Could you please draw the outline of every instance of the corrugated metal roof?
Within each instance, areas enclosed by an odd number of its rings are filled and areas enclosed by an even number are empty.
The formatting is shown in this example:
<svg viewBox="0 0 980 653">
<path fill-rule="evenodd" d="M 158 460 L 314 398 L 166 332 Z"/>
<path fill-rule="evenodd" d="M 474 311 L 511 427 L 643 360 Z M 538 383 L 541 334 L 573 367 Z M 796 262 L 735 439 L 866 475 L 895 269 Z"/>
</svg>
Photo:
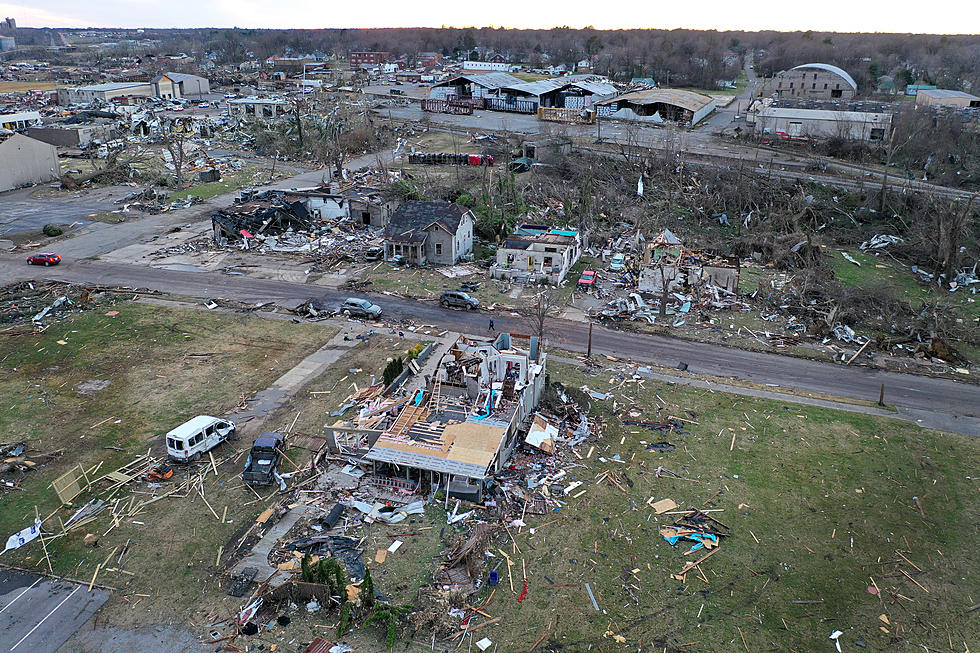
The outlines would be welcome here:
<svg viewBox="0 0 980 653">
<path fill-rule="evenodd" d="M 890 119 L 892 114 L 888 113 L 859 112 L 855 111 L 838 111 L 818 109 L 767 107 L 760 111 L 758 115 L 762 117 L 777 118 L 816 120 L 843 120 L 853 122 L 883 122 L 887 119 Z"/>
<path fill-rule="evenodd" d="M 111 82 L 81 87 L 77 90 L 86 91 L 110 91 L 119 90 L 132 87 L 151 85 L 151 82 Z"/>
<path fill-rule="evenodd" d="M 857 90 L 857 85 L 853 78 L 845 71 L 839 67 L 828 64 L 820 63 L 809 63 L 807 64 L 799 65 L 792 68 L 791 70 L 805 69 L 817 69 L 836 74 L 841 77 L 855 90 Z"/>
<path fill-rule="evenodd" d="M 481 479 L 487 477 L 487 466 L 482 466 L 475 464 L 427 455 L 419 453 L 387 448 L 376 444 L 363 458 L 370 460 L 408 466 L 410 467 L 458 475 L 476 479 Z"/>
<path fill-rule="evenodd" d="M 608 95 L 616 93 L 618 89 L 610 83 L 594 79 L 570 79 L 566 77 L 547 79 L 532 82 L 528 82 L 504 87 L 505 90 L 518 92 L 538 96 L 566 87 L 574 87 L 583 90 L 592 95 Z"/>
<path fill-rule="evenodd" d="M 917 92 L 928 97 L 939 98 L 964 98 L 972 100 L 980 100 L 980 97 L 960 91 L 947 89 L 921 89 Z"/>
<path fill-rule="evenodd" d="M 499 72 L 487 72 L 489 73 L 471 74 L 465 74 L 459 75 L 435 84 L 434 86 L 447 86 L 458 80 L 462 79 L 485 88 L 498 89 L 523 84 L 521 80 L 507 73 Z"/>
<path fill-rule="evenodd" d="M 649 89 L 631 92 L 595 103 L 601 105 L 612 104 L 618 102 L 628 102 L 639 105 L 661 103 L 675 105 L 696 112 L 715 101 L 711 97 L 691 91 L 676 89 Z"/>
</svg>

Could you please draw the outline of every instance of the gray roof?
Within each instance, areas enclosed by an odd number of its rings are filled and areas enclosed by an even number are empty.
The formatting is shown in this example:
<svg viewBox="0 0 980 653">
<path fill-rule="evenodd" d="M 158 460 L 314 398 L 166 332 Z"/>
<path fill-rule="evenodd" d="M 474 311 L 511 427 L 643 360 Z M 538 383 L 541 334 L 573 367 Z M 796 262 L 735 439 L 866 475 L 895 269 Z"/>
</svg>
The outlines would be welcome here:
<svg viewBox="0 0 980 653">
<path fill-rule="evenodd" d="M 829 64 L 817 63 L 810 63 L 793 67 L 791 70 L 806 69 L 817 69 L 836 74 L 841 77 L 855 90 L 857 90 L 857 84 L 847 72 L 840 68 Z"/>
<path fill-rule="evenodd" d="M 922 89 L 917 92 L 928 97 L 941 98 L 965 98 L 973 100 L 978 100 L 980 97 L 971 94 L 956 90 L 942 89 Z"/>
<path fill-rule="evenodd" d="M 143 81 L 141 82 L 112 82 L 80 87 L 77 89 L 84 91 L 111 91 L 120 90 L 133 87 L 151 85 L 152 82 Z"/>
<path fill-rule="evenodd" d="M 470 74 L 461 74 L 436 84 L 433 86 L 445 86 L 450 85 L 454 82 L 461 79 L 485 88 L 497 89 L 522 84 L 521 80 L 507 73 L 499 72 L 488 72 L 490 73 Z"/>
<path fill-rule="evenodd" d="M 477 464 L 458 461 L 397 449 L 390 449 L 376 444 L 364 455 L 364 459 L 408 466 L 414 468 L 422 469 L 458 475 L 476 479 L 484 479 L 487 475 L 487 466 L 481 466 Z"/>
<path fill-rule="evenodd" d="M 168 72 L 164 75 L 175 82 L 192 81 L 198 79 L 207 79 L 197 75 L 182 73 Z"/>
<path fill-rule="evenodd" d="M 456 233 L 464 216 L 468 213 L 468 209 L 455 203 L 439 200 L 437 201 L 408 201 L 401 204 L 391 215 L 385 233 L 386 237 L 401 240 L 407 240 L 414 237 L 425 236 L 421 232 L 433 225 L 437 224 L 452 234 Z"/>
<path fill-rule="evenodd" d="M 592 95 L 610 95 L 617 92 L 617 88 L 607 81 L 598 80 L 589 76 L 576 76 L 578 79 L 571 79 L 567 77 L 548 79 L 531 82 L 521 83 L 504 87 L 505 90 L 538 96 L 566 87 L 574 87 L 583 90 Z"/>
<path fill-rule="evenodd" d="M 840 111 L 821 109 L 776 107 L 770 106 L 761 110 L 758 115 L 764 117 L 793 119 L 793 118 L 813 120 L 864 122 L 878 122 L 886 118 L 891 118 L 892 114 L 888 112 Z"/>
</svg>

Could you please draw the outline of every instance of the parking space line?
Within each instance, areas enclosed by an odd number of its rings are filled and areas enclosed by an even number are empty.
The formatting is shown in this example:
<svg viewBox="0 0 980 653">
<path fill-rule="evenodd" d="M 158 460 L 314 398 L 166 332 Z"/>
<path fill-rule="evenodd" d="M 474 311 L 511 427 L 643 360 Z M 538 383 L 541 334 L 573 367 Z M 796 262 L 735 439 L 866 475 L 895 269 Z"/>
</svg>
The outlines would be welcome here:
<svg viewBox="0 0 980 653">
<path fill-rule="evenodd" d="M 1 614 L 14 603 L 35 586 L 44 579 L 40 576 L 33 584 L 26 588 L 14 599 L 0 610 L 0 614 Z"/>
<path fill-rule="evenodd" d="M 66 597 L 41 620 L 23 637 L 9 650 L 13 651 L 24 641 L 56 611 L 81 588 L 77 585 L 74 590 Z"/>
</svg>

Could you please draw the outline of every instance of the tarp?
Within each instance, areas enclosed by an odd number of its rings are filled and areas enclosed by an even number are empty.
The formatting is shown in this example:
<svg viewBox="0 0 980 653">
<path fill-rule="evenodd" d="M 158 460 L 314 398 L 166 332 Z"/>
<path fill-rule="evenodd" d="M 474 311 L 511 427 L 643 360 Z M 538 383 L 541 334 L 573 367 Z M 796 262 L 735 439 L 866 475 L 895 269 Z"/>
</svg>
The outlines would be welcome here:
<svg viewBox="0 0 980 653">
<path fill-rule="evenodd" d="M 0 555 L 9 550 L 16 549 L 37 538 L 41 532 L 41 521 L 37 519 L 33 525 L 14 534 L 9 537 L 4 550 Z"/>
</svg>

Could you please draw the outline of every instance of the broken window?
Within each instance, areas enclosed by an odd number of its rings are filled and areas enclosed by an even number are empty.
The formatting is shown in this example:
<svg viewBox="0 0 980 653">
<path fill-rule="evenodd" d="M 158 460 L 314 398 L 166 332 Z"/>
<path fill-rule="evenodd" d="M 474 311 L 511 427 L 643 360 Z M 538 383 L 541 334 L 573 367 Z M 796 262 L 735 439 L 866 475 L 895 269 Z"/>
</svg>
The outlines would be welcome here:
<svg viewBox="0 0 980 653">
<path fill-rule="evenodd" d="M 442 253 L 442 244 L 440 243 L 436 243 L 435 246 L 435 251 L 436 255 L 441 255 Z"/>
<path fill-rule="evenodd" d="M 872 128 L 870 134 L 870 140 L 882 140 L 884 136 L 884 128 Z"/>
</svg>

